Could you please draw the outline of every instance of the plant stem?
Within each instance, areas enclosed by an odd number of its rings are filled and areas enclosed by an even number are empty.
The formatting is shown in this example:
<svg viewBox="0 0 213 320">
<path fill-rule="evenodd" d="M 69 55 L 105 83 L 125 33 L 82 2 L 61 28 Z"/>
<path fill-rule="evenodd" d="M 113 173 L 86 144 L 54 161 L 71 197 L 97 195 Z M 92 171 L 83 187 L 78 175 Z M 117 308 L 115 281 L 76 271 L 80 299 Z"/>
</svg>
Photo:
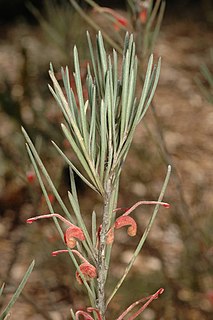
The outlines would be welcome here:
<svg viewBox="0 0 213 320">
<path fill-rule="evenodd" d="M 102 318 L 102 320 L 105 320 L 106 303 L 105 296 L 105 285 L 107 272 L 106 259 L 106 235 L 109 228 L 110 218 L 110 200 L 112 197 L 112 182 L 111 184 L 112 179 L 110 177 L 106 182 L 105 189 L 104 202 L 103 213 L 102 226 L 100 234 L 100 238 L 98 254 L 98 294 L 97 307 L 101 314 Z"/>
</svg>

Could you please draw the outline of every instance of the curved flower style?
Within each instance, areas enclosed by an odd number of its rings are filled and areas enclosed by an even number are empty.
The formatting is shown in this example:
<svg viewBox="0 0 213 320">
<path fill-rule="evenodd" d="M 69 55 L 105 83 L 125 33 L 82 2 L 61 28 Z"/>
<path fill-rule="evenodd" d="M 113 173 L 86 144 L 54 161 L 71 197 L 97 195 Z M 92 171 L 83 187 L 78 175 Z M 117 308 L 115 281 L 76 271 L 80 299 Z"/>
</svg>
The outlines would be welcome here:
<svg viewBox="0 0 213 320">
<path fill-rule="evenodd" d="M 129 317 L 128 316 L 127 320 L 133 320 L 137 318 L 148 306 L 153 300 L 158 299 L 159 295 L 160 295 L 164 292 L 164 288 L 160 288 L 153 294 L 147 297 L 141 299 L 131 304 L 116 320 L 123 320 L 132 310 L 132 309 L 141 304 L 143 304 L 141 308 Z M 88 313 L 92 312 L 96 312 L 98 320 L 102 320 L 101 314 L 100 314 L 99 310 L 91 307 L 87 307 L 87 312 L 82 310 L 78 310 L 75 314 L 76 320 L 79 320 L 81 315 L 82 316 L 84 317 L 84 320 L 94 320 L 94 318 Z"/>
<path fill-rule="evenodd" d="M 126 27 L 129 25 L 129 21 L 123 16 L 114 10 L 110 8 L 106 7 L 96 6 L 97 7 L 93 10 L 100 13 L 104 13 L 109 15 L 115 19 L 114 28 L 117 31 L 121 29 L 119 28 Z"/>
<path fill-rule="evenodd" d="M 82 261 L 82 264 L 79 265 L 79 268 L 84 277 L 86 281 L 88 281 L 97 277 L 97 271 L 95 267 L 91 264 L 83 257 L 79 251 L 75 250 L 71 250 L 72 252 L 73 253 L 77 255 Z M 83 284 L 83 281 L 79 272 L 77 270 L 76 272 L 76 280 L 77 280 L 79 284 Z M 52 252 L 52 256 L 56 256 L 61 253 L 69 252 L 68 250 L 64 249 L 62 250 L 60 250 Z"/>
<path fill-rule="evenodd" d="M 83 316 L 85 320 L 94 320 L 94 318 L 86 312 L 82 310 L 78 310 L 75 315 L 76 320 L 77 320 L 81 319 L 78 317 Z"/>
<path fill-rule="evenodd" d="M 161 293 L 162 294 L 165 291 L 163 290 L 165 289 L 161 288 L 158 290 L 152 295 L 145 298 L 143 298 L 135 302 L 128 307 L 116 320 L 123 320 L 126 315 L 136 306 L 137 306 L 142 303 L 146 301 L 147 301 L 140 309 L 127 319 L 128 320 L 133 320 L 141 314 L 153 300 L 157 299 Z"/>
<path fill-rule="evenodd" d="M 82 310 L 78 310 L 75 315 L 76 316 L 76 320 L 79 320 L 79 316 L 83 315 L 81 316 L 83 316 L 85 320 L 94 320 L 93 317 L 88 314 L 88 312 L 96 312 L 97 316 L 97 318 L 98 320 L 102 320 L 102 318 L 98 309 L 90 307 L 88 307 L 87 310 L 87 312 L 86 312 Z"/>
<path fill-rule="evenodd" d="M 143 201 L 139 201 L 131 207 L 126 211 L 125 212 L 123 215 L 126 215 L 124 216 L 128 215 L 139 206 L 142 205 L 160 205 L 166 208 L 169 208 L 170 206 L 171 205 L 165 202 L 155 201 L 145 201 L 141 200 Z"/>
<path fill-rule="evenodd" d="M 27 219 L 26 223 L 30 224 L 39 219 L 56 217 L 70 226 L 65 232 L 64 236 L 64 240 L 67 246 L 72 249 L 73 248 L 76 246 L 76 239 L 80 241 L 84 241 L 85 240 L 85 236 L 81 228 L 80 228 L 76 226 L 59 214 L 55 213 L 51 214 L 42 215 L 38 216 Z"/>
<path fill-rule="evenodd" d="M 137 232 L 137 225 L 134 219 L 128 216 L 134 210 L 140 205 L 152 204 L 153 205 L 161 205 L 165 207 L 165 208 L 169 208 L 170 206 L 168 203 L 156 201 L 140 201 L 125 211 L 125 213 L 116 219 L 114 224 L 109 230 L 107 234 L 106 241 L 107 244 L 112 244 L 114 240 L 114 229 L 119 229 L 125 226 L 129 226 L 127 232 L 129 236 L 135 236 Z M 116 211 L 120 210 L 123 208 L 118 208 L 113 211 Z"/>
</svg>

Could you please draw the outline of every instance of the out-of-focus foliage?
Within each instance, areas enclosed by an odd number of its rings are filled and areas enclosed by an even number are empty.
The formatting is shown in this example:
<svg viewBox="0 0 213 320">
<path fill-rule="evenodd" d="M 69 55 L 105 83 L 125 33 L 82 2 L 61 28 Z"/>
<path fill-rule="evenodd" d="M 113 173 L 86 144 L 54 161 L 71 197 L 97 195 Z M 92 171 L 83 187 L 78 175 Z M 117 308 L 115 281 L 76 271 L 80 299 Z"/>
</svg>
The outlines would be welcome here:
<svg viewBox="0 0 213 320">
<path fill-rule="evenodd" d="M 200 68 L 200 71 L 201 75 L 195 79 L 203 95 L 209 103 L 213 104 L 213 49 L 211 49 L 210 54 L 210 62 L 207 66 L 207 64 L 202 64 Z"/>
<path fill-rule="evenodd" d="M 61 52 L 62 56 L 60 60 L 61 64 L 68 64 L 72 63 L 72 52 L 74 45 L 78 45 L 80 54 L 83 58 L 87 58 L 87 49 L 83 43 L 82 38 L 85 37 L 85 31 L 87 28 L 85 21 L 71 8 L 69 1 L 65 1 L 60 4 L 55 0 L 50 1 L 44 0 L 44 7 L 41 13 L 35 6 L 34 6 L 29 3 L 28 7 L 39 23 L 43 30 L 45 36 L 49 43 L 57 48 Z"/>
</svg>

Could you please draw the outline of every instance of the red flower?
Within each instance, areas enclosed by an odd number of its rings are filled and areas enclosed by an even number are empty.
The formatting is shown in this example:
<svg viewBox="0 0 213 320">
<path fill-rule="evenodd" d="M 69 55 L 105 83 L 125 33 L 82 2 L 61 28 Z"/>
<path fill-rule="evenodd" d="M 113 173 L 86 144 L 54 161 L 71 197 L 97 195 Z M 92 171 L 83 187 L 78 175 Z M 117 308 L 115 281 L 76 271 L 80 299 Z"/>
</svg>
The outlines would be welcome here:
<svg viewBox="0 0 213 320">
<path fill-rule="evenodd" d="M 84 276 L 86 281 L 88 281 L 89 280 L 97 277 L 97 272 L 95 267 L 88 262 L 83 262 L 79 267 L 81 272 Z M 76 278 L 79 284 L 83 284 L 83 282 L 80 274 L 77 270 L 76 273 Z"/>
<path fill-rule="evenodd" d="M 27 219 L 27 221 L 26 222 L 30 224 L 39 219 L 55 217 L 59 218 L 62 221 L 69 225 L 70 227 L 65 231 L 64 238 L 66 245 L 70 248 L 74 248 L 76 245 L 76 239 L 80 241 L 84 241 L 85 239 L 84 233 L 83 233 L 82 229 L 76 226 L 66 219 L 60 215 L 56 213 L 52 213 L 54 214 L 48 214 L 34 217 Z"/>
<path fill-rule="evenodd" d="M 114 226 L 108 231 L 107 236 L 107 244 L 111 244 L 114 240 L 114 229 L 119 229 L 125 226 L 129 226 L 127 232 L 129 236 L 135 236 L 137 232 L 137 225 L 134 219 L 128 216 L 121 215 L 123 216 L 118 217 L 115 222 Z"/>
<path fill-rule="evenodd" d="M 46 200 L 43 194 L 41 197 L 40 204 L 41 209 L 46 203 Z M 51 204 L 54 202 L 55 198 L 55 197 L 51 192 L 49 195 L 48 193 L 48 198 Z"/>
<path fill-rule="evenodd" d="M 56 197 L 52 194 L 48 194 L 48 197 L 51 204 L 54 202 L 55 198 Z"/>
<path fill-rule="evenodd" d="M 109 230 L 107 234 L 106 241 L 107 244 L 112 244 L 114 240 L 114 229 L 119 229 L 125 226 L 129 225 L 128 230 L 127 232 L 129 236 L 135 236 L 137 232 L 137 225 L 134 219 L 130 217 L 129 216 L 130 213 L 140 205 L 149 204 L 161 205 L 167 208 L 171 207 L 170 206 L 168 203 L 155 201 L 140 201 L 138 202 L 130 208 L 125 211 L 125 213 L 116 219 L 114 224 Z M 123 208 L 119 208 L 114 210 L 115 211 L 121 210 Z M 99 230 L 98 234 L 101 232 Z M 102 227 L 100 225 L 100 227 L 99 229 Z"/>
<path fill-rule="evenodd" d="M 70 248 L 74 248 L 76 244 L 76 240 L 74 239 L 77 239 L 81 241 L 85 240 L 85 237 L 83 232 L 82 229 L 74 225 L 72 225 L 65 231 L 64 238 L 66 245 Z"/>
<path fill-rule="evenodd" d="M 27 172 L 26 175 L 27 179 L 30 184 L 33 184 L 35 182 L 36 178 L 35 172 L 31 170 Z"/>
<path fill-rule="evenodd" d="M 147 21 L 148 15 L 148 11 L 149 7 L 151 4 L 150 0 L 146 0 L 142 2 L 141 3 L 141 9 L 139 15 L 139 19 L 142 24 L 145 24 Z"/>
<path fill-rule="evenodd" d="M 142 24 L 145 24 L 147 20 L 147 9 L 146 8 L 142 8 L 141 12 L 139 14 L 139 18 Z"/>
<path fill-rule="evenodd" d="M 124 226 L 130 225 L 130 227 L 129 227 L 127 232 L 129 236 L 135 236 L 137 232 L 137 225 L 134 219 L 128 216 L 124 216 L 124 215 L 116 219 L 115 224 L 115 229 L 119 229 Z"/>
<path fill-rule="evenodd" d="M 127 27 L 128 25 L 128 20 L 126 18 L 119 14 L 114 10 L 107 7 L 103 7 L 97 6 L 94 11 L 96 11 L 100 13 L 106 13 L 113 17 L 115 20 L 114 26 L 113 24 L 115 30 L 120 30 L 121 27 Z"/>
<path fill-rule="evenodd" d="M 83 257 L 79 251 L 75 250 L 71 250 L 72 252 L 73 253 L 77 255 L 81 260 L 82 262 L 83 263 L 79 265 L 79 268 L 85 279 L 87 281 L 89 280 L 97 277 L 97 271 L 95 267 L 91 264 Z M 76 274 L 76 280 L 77 280 L 79 284 L 83 284 L 83 281 L 81 275 L 77 269 Z M 60 250 L 52 252 L 52 256 L 56 256 L 61 253 L 68 252 L 70 251 L 64 249 L 62 250 Z"/>
</svg>

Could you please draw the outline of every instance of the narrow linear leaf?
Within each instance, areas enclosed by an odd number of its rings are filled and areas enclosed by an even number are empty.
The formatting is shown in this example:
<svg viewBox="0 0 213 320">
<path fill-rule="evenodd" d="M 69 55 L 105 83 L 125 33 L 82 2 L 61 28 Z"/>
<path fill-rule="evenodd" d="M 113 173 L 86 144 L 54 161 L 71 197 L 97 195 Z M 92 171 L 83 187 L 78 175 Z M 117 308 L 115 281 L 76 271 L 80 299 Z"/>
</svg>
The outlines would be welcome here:
<svg viewBox="0 0 213 320">
<path fill-rule="evenodd" d="M 48 86 L 48 87 L 51 93 L 59 106 L 64 116 L 64 117 L 69 124 L 69 116 L 67 114 L 66 110 L 63 105 L 63 104 L 58 96 L 55 92 L 53 88 L 49 85 Z"/>
<path fill-rule="evenodd" d="M 96 218 L 97 220 L 96 216 L 96 212 L 94 211 L 93 211 L 92 216 L 92 239 L 94 248 L 96 248 L 97 240 L 97 233 Z"/>
<path fill-rule="evenodd" d="M 39 171 L 38 167 L 31 151 L 28 145 L 26 144 L 27 151 L 34 169 L 38 180 L 43 194 L 49 210 L 53 215 L 54 211 L 54 210 L 48 195 L 48 193 L 45 187 Z M 53 220 L 59 233 L 61 236 L 62 240 L 64 240 L 64 235 L 59 223 L 56 217 L 53 217 Z M 73 222 L 71 216 L 70 217 L 70 221 Z"/>
<path fill-rule="evenodd" d="M 123 275 L 118 282 L 109 298 L 108 297 L 107 304 L 108 305 L 120 287 L 124 281 L 134 262 L 142 248 L 149 233 L 157 214 L 159 210 L 160 205 L 158 204 L 157 204 L 154 209 L 153 213 L 145 230 L 143 234 L 129 263 L 127 266 Z M 171 166 L 169 165 L 168 167 L 166 176 L 160 193 L 159 197 L 157 201 L 160 202 L 161 202 L 164 196 L 170 177 L 171 173 Z"/>
<path fill-rule="evenodd" d="M 92 257 L 94 257 L 94 250 L 91 239 L 90 238 L 89 234 L 81 214 L 77 199 L 74 197 L 72 193 L 68 192 L 68 196 L 74 212 L 76 216 L 77 222 L 78 220 L 78 225 L 80 226 L 83 231 L 87 241 L 89 248 L 87 248 L 91 254 Z"/>
<path fill-rule="evenodd" d="M 144 106 L 145 100 L 146 102 L 147 94 L 149 89 L 149 85 L 152 72 L 153 62 L 153 55 L 151 55 L 149 59 L 148 65 L 145 78 L 143 89 L 141 95 L 140 102 L 139 100 L 138 110 L 135 117 L 135 123 L 137 123 L 139 122 L 139 118 L 142 112 L 142 110 Z"/>
<path fill-rule="evenodd" d="M 70 312 L 73 320 L 77 320 L 76 319 L 73 309 L 71 307 Z"/>
<path fill-rule="evenodd" d="M 80 109 L 80 117 L 81 121 L 82 133 L 84 139 L 84 143 L 87 149 L 88 149 L 88 137 L 87 124 L 86 113 L 84 110 L 84 101 L 82 85 L 80 69 L 79 63 L 78 52 L 76 46 L 74 48 L 74 60 L 75 74 L 74 78 L 75 78 L 76 87 L 78 98 Z"/>
<path fill-rule="evenodd" d="M 148 109 L 149 106 L 152 100 L 155 93 L 155 89 L 156 90 L 159 79 L 160 74 L 161 62 L 161 58 L 159 58 L 156 70 L 155 77 L 151 92 L 150 94 L 147 102 L 139 119 L 139 121 L 141 121 L 145 114 Z"/>
<path fill-rule="evenodd" d="M 93 21 L 95 20 L 93 19 L 91 19 L 89 15 L 86 13 L 85 12 L 75 0 L 70 0 L 70 2 L 75 9 L 79 14 L 92 28 L 98 32 L 101 30 L 101 27 Z M 122 49 L 117 44 L 110 36 L 109 37 L 106 31 L 105 33 L 102 29 L 101 33 L 104 38 L 110 45 L 111 46 L 117 50 L 117 52 L 122 53 Z"/>
<path fill-rule="evenodd" d="M 35 263 L 35 261 L 33 260 L 26 272 L 21 282 L 15 292 L 13 296 L 8 304 L 0 316 L 0 320 L 2 320 L 6 317 L 10 310 L 13 306 L 20 295 L 34 267 Z"/>
<path fill-rule="evenodd" d="M 100 176 L 102 180 L 104 176 L 105 161 L 106 159 L 107 141 L 107 136 L 106 119 L 106 111 L 107 107 L 106 103 L 102 100 L 101 104 L 100 113 L 101 122 L 100 124 L 101 136 L 100 147 L 101 151 L 100 156 Z"/>
<path fill-rule="evenodd" d="M 41 170 L 41 171 L 50 187 L 56 199 L 64 212 L 68 218 L 68 219 L 72 218 L 70 216 L 70 214 L 63 201 L 51 179 L 44 165 L 35 148 L 32 142 L 24 128 L 22 126 L 22 131 L 32 153 L 38 165 L 38 166 Z"/>
<path fill-rule="evenodd" d="M 78 158 L 89 177 L 92 182 L 97 190 L 98 190 L 101 194 L 103 189 L 101 183 L 100 183 L 98 174 L 93 165 L 91 159 L 87 153 L 86 150 L 81 151 L 74 140 L 72 136 L 65 125 L 63 124 L 61 124 L 62 129 L 67 139 L 71 145 Z"/>
<path fill-rule="evenodd" d="M 104 78 L 107 71 L 107 59 L 106 52 L 104 46 L 102 35 L 100 31 L 99 30 L 98 37 L 98 46 L 100 54 L 100 58 L 103 74 Z"/>
<path fill-rule="evenodd" d="M 95 160 L 96 156 L 96 118 L 97 120 L 96 115 L 96 88 L 94 85 L 93 90 L 92 96 L 91 109 L 91 116 L 90 125 L 89 142 L 89 148 L 91 157 L 92 159 L 92 155 Z"/>
<path fill-rule="evenodd" d="M 154 32 L 152 34 L 152 42 L 150 48 L 150 52 L 153 52 L 154 46 L 159 33 L 163 18 L 165 10 L 166 4 L 166 2 L 164 1 L 162 1 L 159 12 L 155 28 L 154 27 Z"/>
<path fill-rule="evenodd" d="M 53 144 L 56 149 L 59 153 L 64 159 L 65 161 L 79 177 L 92 189 L 97 192 L 98 192 L 96 188 L 84 177 L 81 173 L 73 164 L 63 152 L 57 145 L 53 140 L 52 142 Z"/>
<path fill-rule="evenodd" d="M 2 294 L 5 286 L 5 283 L 3 283 L 0 289 L 0 298 Z"/>
</svg>

